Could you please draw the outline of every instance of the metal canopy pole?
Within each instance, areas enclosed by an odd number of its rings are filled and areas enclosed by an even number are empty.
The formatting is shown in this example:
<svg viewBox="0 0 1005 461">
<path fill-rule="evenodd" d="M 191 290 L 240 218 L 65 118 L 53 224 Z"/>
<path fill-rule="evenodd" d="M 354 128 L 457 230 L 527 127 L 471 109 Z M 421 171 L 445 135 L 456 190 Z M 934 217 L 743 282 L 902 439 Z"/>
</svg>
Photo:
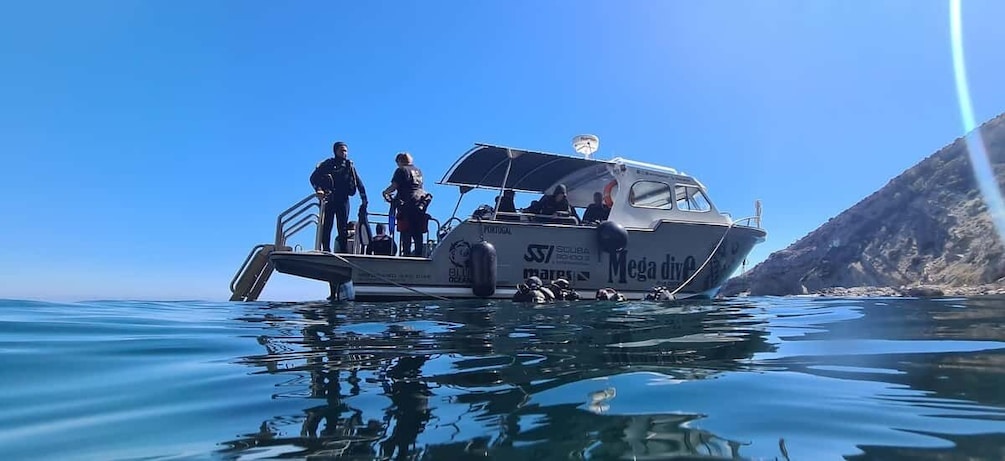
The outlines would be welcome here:
<svg viewBox="0 0 1005 461">
<path fill-rule="evenodd" d="M 468 186 L 459 186 L 460 194 L 456 203 L 450 219 L 451 220 L 455 218 L 458 209 L 460 204 L 463 199 L 464 195 L 475 188 Z"/>
<path fill-rule="evenodd" d="M 505 172 L 503 181 L 496 200 L 496 205 L 493 212 L 493 220 L 497 220 L 498 209 L 501 201 L 502 195 L 504 193 L 513 161 L 512 150 L 508 148 L 506 149 L 508 160 L 507 167 Z"/>
</svg>

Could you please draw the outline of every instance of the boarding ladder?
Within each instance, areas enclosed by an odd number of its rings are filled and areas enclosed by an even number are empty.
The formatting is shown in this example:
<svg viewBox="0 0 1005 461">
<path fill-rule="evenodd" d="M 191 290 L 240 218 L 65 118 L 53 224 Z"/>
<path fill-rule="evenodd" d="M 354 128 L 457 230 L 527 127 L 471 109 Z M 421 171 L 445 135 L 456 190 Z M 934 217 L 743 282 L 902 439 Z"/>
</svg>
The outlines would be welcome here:
<svg viewBox="0 0 1005 461">
<path fill-rule="evenodd" d="M 289 251 L 293 248 L 286 245 L 288 239 L 314 223 L 317 227 L 315 242 L 315 250 L 321 250 L 321 240 L 322 200 L 318 200 L 316 195 L 312 193 L 278 215 L 276 223 L 276 231 L 274 243 L 256 245 L 252 249 L 231 281 L 230 288 L 232 295 L 230 301 L 253 301 L 257 300 L 274 269 L 269 257 L 273 251 Z"/>
</svg>

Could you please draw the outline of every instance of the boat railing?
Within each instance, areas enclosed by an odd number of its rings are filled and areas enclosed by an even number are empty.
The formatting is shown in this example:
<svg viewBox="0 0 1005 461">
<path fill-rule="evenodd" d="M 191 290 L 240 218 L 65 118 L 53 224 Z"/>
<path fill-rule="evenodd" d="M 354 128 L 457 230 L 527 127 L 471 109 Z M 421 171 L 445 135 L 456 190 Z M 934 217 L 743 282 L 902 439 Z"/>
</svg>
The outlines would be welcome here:
<svg viewBox="0 0 1005 461">
<path fill-rule="evenodd" d="M 569 215 L 557 215 L 537 214 L 525 212 L 506 212 L 496 211 L 494 221 L 507 221 L 516 222 L 564 224 L 575 225 L 581 224 L 575 216 Z"/>
<path fill-rule="evenodd" d="M 427 223 L 427 233 L 429 236 L 426 241 L 426 257 L 439 242 L 440 240 L 439 230 L 443 228 L 441 222 L 427 213 L 426 217 L 428 221 L 435 224 L 431 231 Z M 382 221 L 386 221 L 390 219 L 390 214 L 377 212 L 368 212 L 366 214 L 368 225 L 375 222 L 370 218 L 377 218 Z M 360 254 L 365 251 L 362 245 L 355 244 L 356 234 L 351 234 L 350 239 L 354 241 L 350 246 L 354 253 Z M 400 240 L 400 233 L 393 229 L 387 224 L 385 224 L 388 234 L 393 239 Z M 359 228 L 354 226 L 355 230 Z"/>
<path fill-rule="evenodd" d="M 428 220 L 433 222 L 436 224 L 435 229 L 439 230 L 441 227 L 440 221 L 431 216 L 427 214 Z M 436 239 L 434 240 L 430 238 L 429 240 L 433 242 L 434 245 L 439 243 L 439 237 L 438 232 L 429 232 L 430 236 L 436 235 Z M 427 232 L 428 230 L 428 224 L 427 226 Z"/>
<path fill-rule="evenodd" d="M 747 227 L 760 228 L 760 216 L 751 216 L 749 217 L 741 218 L 733 221 L 734 226 L 735 225 L 743 226 Z"/>
<path fill-rule="evenodd" d="M 520 212 L 507 212 L 497 211 L 493 220 L 498 221 L 510 221 L 517 222 L 524 221 L 523 216 L 525 215 Z"/>
<path fill-rule="evenodd" d="M 321 250 L 321 229 L 323 222 L 323 217 L 324 197 L 318 198 L 316 194 L 312 193 L 279 214 L 276 223 L 275 244 L 277 248 L 285 247 L 288 239 L 311 224 L 316 222 L 317 226 L 314 250 Z M 313 208 L 317 208 L 316 212 L 311 212 Z"/>
<path fill-rule="evenodd" d="M 275 268 L 270 259 L 272 253 L 279 251 L 290 251 L 287 240 L 312 224 L 317 224 L 317 231 L 315 237 L 315 249 L 319 250 L 321 246 L 321 231 L 323 220 L 324 197 L 318 198 L 313 192 L 280 213 L 276 219 L 275 239 L 273 243 L 265 244 L 259 244 L 253 247 L 244 260 L 230 283 L 231 301 L 256 301 Z M 317 212 L 312 211 L 317 207 Z"/>
<path fill-rule="evenodd" d="M 318 218 L 318 214 L 310 214 L 301 218 L 300 220 L 284 229 L 283 240 L 285 241 L 300 231 L 309 226 L 316 223 Z"/>
<path fill-rule="evenodd" d="M 761 222 L 762 206 L 760 200 L 755 200 L 754 209 L 755 207 L 755 215 L 735 220 L 733 220 L 731 215 L 727 212 L 720 213 L 727 218 L 735 225 L 739 225 L 747 227 L 751 227 L 761 229 Z"/>
<path fill-rule="evenodd" d="M 284 248 L 288 240 L 301 231 L 313 224 L 317 225 L 314 251 L 320 251 L 322 247 L 321 240 L 321 230 L 324 220 L 323 213 L 320 212 L 324 207 L 326 197 L 318 197 L 312 193 L 280 213 L 277 217 L 276 225 L 275 248 Z M 371 212 L 367 211 L 368 222 L 372 222 L 369 218 L 376 218 L 380 220 L 386 220 L 391 216 L 387 213 Z M 430 237 L 427 242 L 435 246 L 440 241 L 436 231 L 429 231 Z M 441 225 L 440 221 L 427 214 L 428 220 L 435 224 L 434 229 L 440 229 Z"/>
</svg>

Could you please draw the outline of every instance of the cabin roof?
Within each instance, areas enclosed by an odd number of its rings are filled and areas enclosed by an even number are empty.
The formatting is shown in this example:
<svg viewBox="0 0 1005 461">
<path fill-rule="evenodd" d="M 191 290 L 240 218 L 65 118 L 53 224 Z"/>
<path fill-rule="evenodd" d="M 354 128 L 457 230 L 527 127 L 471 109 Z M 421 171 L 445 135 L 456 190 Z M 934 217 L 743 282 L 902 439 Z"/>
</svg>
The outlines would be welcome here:
<svg viewBox="0 0 1005 461">
<path fill-rule="evenodd" d="M 545 193 L 560 180 L 578 171 L 586 170 L 601 165 L 614 165 L 614 161 L 569 156 L 479 143 L 454 163 L 438 184 L 487 188 L 505 188 L 525 192 Z M 507 178 L 507 168 L 511 158 L 512 162 Z"/>
</svg>

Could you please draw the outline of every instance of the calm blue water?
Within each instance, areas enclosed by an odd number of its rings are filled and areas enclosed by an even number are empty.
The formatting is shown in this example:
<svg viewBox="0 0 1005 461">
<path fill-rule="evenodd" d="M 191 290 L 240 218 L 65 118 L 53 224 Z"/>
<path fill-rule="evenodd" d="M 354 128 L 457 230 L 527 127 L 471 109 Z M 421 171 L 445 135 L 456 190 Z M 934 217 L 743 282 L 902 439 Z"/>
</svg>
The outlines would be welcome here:
<svg viewBox="0 0 1005 461">
<path fill-rule="evenodd" d="M 321 303 L 96 302 L 64 304 L 0 300 L 0 459 L 581 459 L 614 460 L 723 458 L 812 460 L 843 459 L 1005 459 L 1005 298 L 923 300 L 903 299 L 753 298 L 682 305 L 583 303 L 533 308 L 509 303 L 365 304 L 333 306 Z"/>
</svg>

